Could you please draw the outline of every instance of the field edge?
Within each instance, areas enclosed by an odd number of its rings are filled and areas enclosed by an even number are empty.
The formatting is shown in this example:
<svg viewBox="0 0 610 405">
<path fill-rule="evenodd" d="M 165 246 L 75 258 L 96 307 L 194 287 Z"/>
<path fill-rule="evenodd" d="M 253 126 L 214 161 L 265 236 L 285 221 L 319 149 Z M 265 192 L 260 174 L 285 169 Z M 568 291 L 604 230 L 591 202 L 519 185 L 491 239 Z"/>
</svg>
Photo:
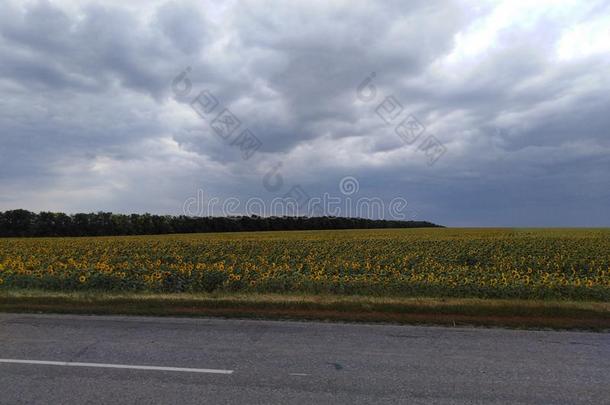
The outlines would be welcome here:
<svg viewBox="0 0 610 405">
<path fill-rule="evenodd" d="M 462 326 L 468 325 L 493 327 L 610 330 L 610 303 L 599 302 L 453 298 L 394 298 L 358 296 L 284 294 L 233 294 L 229 293 L 191 294 L 114 293 L 100 292 L 56 292 L 33 290 L 0 290 L 0 312 L 29 313 L 54 313 L 115 315 L 216 317 L 365 322 Z"/>
</svg>

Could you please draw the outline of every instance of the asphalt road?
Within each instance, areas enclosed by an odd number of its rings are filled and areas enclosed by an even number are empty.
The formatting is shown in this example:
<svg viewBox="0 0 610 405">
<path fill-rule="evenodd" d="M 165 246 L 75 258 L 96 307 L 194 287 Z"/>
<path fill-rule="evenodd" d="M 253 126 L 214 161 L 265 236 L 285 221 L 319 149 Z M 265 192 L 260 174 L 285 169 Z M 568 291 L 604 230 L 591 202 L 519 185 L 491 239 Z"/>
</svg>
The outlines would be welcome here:
<svg viewBox="0 0 610 405">
<path fill-rule="evenodd" d="M 0 404 L 7 404 L 133 404 L 223 404 L 287 403 L 321 404 L 353 403 L 463 404 L 576 403 L 610 404 L 610 334 L 579 332 L 529 331 L 491 329 L 236 320 L 0 314 Z"/>
</svg>

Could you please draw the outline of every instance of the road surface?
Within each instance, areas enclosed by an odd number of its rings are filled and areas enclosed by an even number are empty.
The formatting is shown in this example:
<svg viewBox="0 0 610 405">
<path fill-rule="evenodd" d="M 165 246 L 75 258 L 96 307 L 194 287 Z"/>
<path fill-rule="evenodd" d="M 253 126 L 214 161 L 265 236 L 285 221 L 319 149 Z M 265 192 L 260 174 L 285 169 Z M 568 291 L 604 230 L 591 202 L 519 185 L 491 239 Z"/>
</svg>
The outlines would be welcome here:
<svg viewBox="0 0 610 405">
<path fill-rule="evenodd" d="M 0 404 L 106 404 L 110 403 L 225 404 L 288 403 L 319 404 L 394 403 L 427 404 L 610 403 L 610 334 L 579 332 L 527 331 L 497 329 L 237 320 L 11 314 L 0 314 Z"/>
</svg>

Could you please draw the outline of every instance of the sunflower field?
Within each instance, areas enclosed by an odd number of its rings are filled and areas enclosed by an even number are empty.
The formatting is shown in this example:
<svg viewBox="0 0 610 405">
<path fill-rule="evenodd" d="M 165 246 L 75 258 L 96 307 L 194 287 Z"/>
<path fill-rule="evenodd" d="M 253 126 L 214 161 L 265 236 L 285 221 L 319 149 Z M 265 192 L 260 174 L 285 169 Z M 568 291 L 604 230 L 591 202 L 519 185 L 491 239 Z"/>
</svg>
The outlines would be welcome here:
<svg viewBox="0 0 610 405">
<path fill-rule="evenodd" d="M 0 239 L 0 289 L 36 289 L 62 291 L 88 290 L 107 291 L 187 292 L 257 292 L 351 294 L 382 296 L 404 296 L 559 299 L 610 301 L 610 229 L 459 229 L 429 228 L 411 229 L 274 232 L 75 238 L 30 238 Z"/>
</svg>

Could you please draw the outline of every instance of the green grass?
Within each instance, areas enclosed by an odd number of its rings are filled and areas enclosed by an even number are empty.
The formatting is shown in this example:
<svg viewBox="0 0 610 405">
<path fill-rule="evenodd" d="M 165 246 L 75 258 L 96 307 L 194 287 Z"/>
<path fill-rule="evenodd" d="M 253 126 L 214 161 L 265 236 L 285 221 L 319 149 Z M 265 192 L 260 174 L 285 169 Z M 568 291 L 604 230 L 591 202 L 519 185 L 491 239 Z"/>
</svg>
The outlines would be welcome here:
<svg viewBox="0 0 610 405">
<path fill-rule="evenodd" d="M 0 312 L 26 312 L 163 316 L 210 316 L 276 319 L 295 319 L 418 324 L 499 326 L 525 328 L 544 328 L 605 330 L 610 329 L 610 303 L 592 302 L 449 298 L 383 298 L 379 297 L 289 294 L 241 294 L 235 293 L 187 294 L 115 293 L 90 291 L 86 292 L 54 292 L 35 290 L 0 290 Z"/>
</svg>

